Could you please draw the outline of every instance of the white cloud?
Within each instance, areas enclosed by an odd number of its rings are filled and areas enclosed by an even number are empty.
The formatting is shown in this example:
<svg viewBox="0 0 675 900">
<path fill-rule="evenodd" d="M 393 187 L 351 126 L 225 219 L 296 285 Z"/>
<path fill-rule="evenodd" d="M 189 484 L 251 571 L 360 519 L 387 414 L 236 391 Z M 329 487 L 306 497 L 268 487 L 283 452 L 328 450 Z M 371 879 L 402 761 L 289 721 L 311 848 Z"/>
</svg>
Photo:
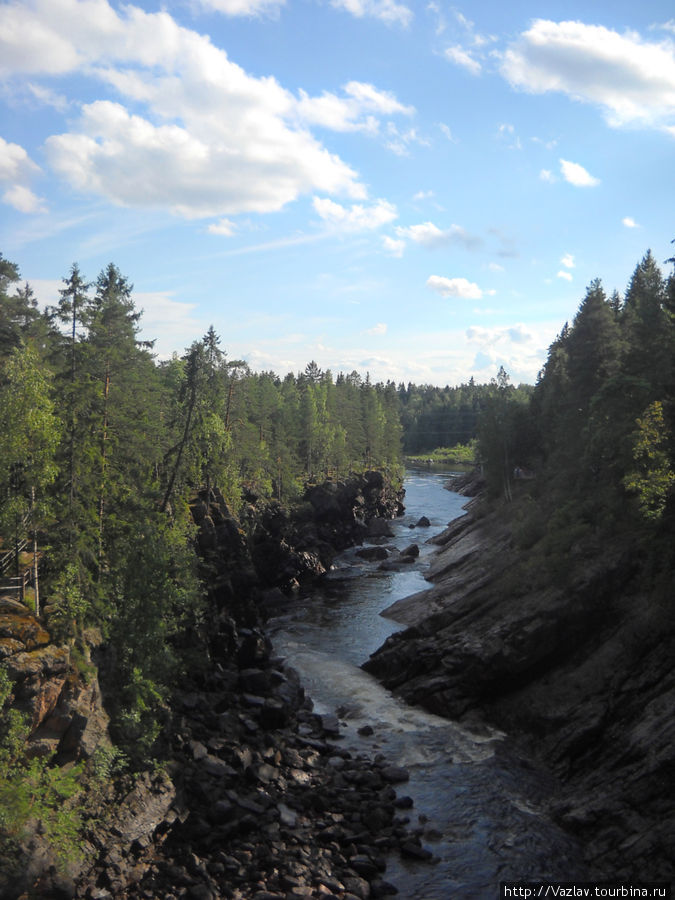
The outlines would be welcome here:
<svg viewBox="0 0 675 900">
<path fill-rule="evenodd" d="M 434 196 L 434 190 L 426 190 L 428 191 L 419 190 L 413 197 L 413 201 L 420 201 L 433 198 Z"/>
<path fill-rule="evenodd" d="M 387 132 L 389 139 L 386 144 L 387 148 L 399 156 L 405 156 L 409 155 L 411 144 L 417 144 L 423 146 L 429 146 L 429 141 L 419 135 L 414 127 L 401 132 L 393 122 L 387 122 Z"/>
<path fill-rule="evenodd" d="M 433 275 L 428 278 L 426 283 L 429 288 L 439 293 L 444 297 L 452 297 L 464 299 L 482 299 L 483 293 L 477 284 L 470 282 L 465 278 L 461 277 L 451 278 Z"/>
<path fill-rule="evenodd" d="M 400 258 L 403 254 L 406 245 L 404 240 L 395 239 L 388 236 L 383 236 L 382 241 L 385 249 L 393 255 Z"/>
<path fill-rule="evenodd" d="M 363 333 L 373 336 L 378 336 L 386 334 L 387 330 L 387 325 L 384 323 L 378 323 L 372 328 L 368 329 Z"/>
<path fill-rule="evenodd" d="M 39 167 L 30 158 L 24 148 L 17 144 L 8 142 L 0 136 L 0 179 L 4 180 L 13 181 L 25 178 L 40 171 Z"/>
<path fill-rule="evenodd" d="M 574 99 L 599 105 L 611 126 L 635 125 L 653 127 L 672 125 L 675 114 L 675 47 L 670 39 L 659 42 L 647 42 L 632 30 L 621 34 L 605 27 L 574 21 L 555 22 L 539 19 L 502 55 L 502 73 L 512 85 L 533 93 L 562 92 Z"/>
<path fill-rule="evenodd" d="M 584 167 L 579 164 L 562 159 L 559 160 L 560 164 L 561 172 L 565 180 L 574 186 L 585 187 L 597 186 L 601 181 L 588 173 Z"/>
<path fill-rule="evenodd" d="M 458 141 L 453 135 L 448 125 L 444 123 L 439 123 L 438 127 L 447 139 L 449 141 L 452 143 L 458 143 Z"/>
<path fill-rule="evenodd" d="M 470 50 L 467 50 L 457 45 L 447 48 L 444 52 L 446 59 L 465 69 L 472 75 L 479 75 L 482 69 L 481 63 L 475 59 Z"/>
<path fill-rule="evenodd" d="M 47 212 L 47 208 L 43 200 L 35 195 L 28 187 L 18 184 L 11 187 L 3 193 L 2 200 L 13 207 L 20 212 L 29 214 L 34 213 L 43 213 Z"/>
<path fill-rule="evenodd" d="M 497 263 L 493 262 L 489 262 L 488 268 L 492 271 L 500 273 L 505 271 L 505 268 L 501 265 Z"/>
<path fill-rule="evenodd" d="M 534 340 L 534 336 L 530 330 L 523 324 L 518 324 L 508 329 L 508 337 L 515 343 L 529 343 Z"/>
<path fill-rule="evenodd" d="M 572 274 L 569 271 L 561 270 L 557 272 L 557 277 L 561 279 L 566 280 L 572 282 L 573 278 Z"/>
<path fill-rule="evenodd" d="M 236 229 L 236 225 L 230 219 L 222 218 L 216 223 L 210 224 L 207 229 L 208 233 L 229 237 L 235 233 Z"/>
<path fill-rule="evenodd" d="M 170 291 L 156 291 L 152 292 L 134 292 L 133 297 L 137 309 L 143 312 L 141 323 L 141 338 L 155 341 L 154 352 L 160 357 L 169 357 L 174 350 L 184 348 L 193 339 L 204 333 L 207 326 L 193 314 L 197 304 L 181 302 L 175 299 Z"/>
<path fill-rule="evenodd" d="M 560 261 L 565 268 L 570 269 L 575 267 L 575 260 L 573 254 L 565 254 Z"/>
<path fill-rule="evenodd" d="M 397 217 L 397 211 L 394 205 L 383 199 L 379 199 L 369 206 L 355 204 L 348 208 L 327 198 L 314 197 L 313 202 L 314 208 L 324 222 L 330 226 L 339 230 L 350 231 L 373 230 L 391 222 Z"/>
<path fill-rule="evenodd" d="M 413 12 L 409 7 L 394 0 L 331 0 L 333 7 L 343 9 L 358 18 L 369 17 L 374 17 L 388 24 L 396 24 L 407 28 L 413 17 Z"/>
<path fill-rule="evenodd" d="M 297 111 L 299 118 L 306 122 L 340 132 L 360 131 L 373 133 L 379 130 L 379 121 L 377 116 L 401 114 L 406 115 L 414 115 L 414 107 L 402 105 L 391 92 L 380 91 L 371 84 L 353 81 L 344 86 L 345 96 L 341 97 L 326 91 L 321 96 L 311 97 L 301 89 Z"/>
<path fill-rule="evenodd" d="M 622 224 L 627 228 L 633 229 L 634 228 L 638 228 L 639 226 L 632 217 L 624 217 L 622 220 Z"/>
<path fill-rule="evenodd" d="M 257 16 L 263 14 L 271 14 L 278 13 L 279 9 L 285 5 L 286 0 L 200 0 L 201 5 L 206 8 L 230 16 Z"/>
<path fill-rule="evenodd" d="M 57 93 L 48 87 L 39 84 L 27 83 L 26 87 L 31 96 L 40 104 L 51 107 L 59 112 L 63 112 L 67 109 L 69 104 L 67 98 L 61 94 Z"/>
<path fill-rule="evenodd" d="M 539 175 L 540 180 L 544 181 L 548 183 L 556 183 L 557 179 L 550 170 L 542 169 Z"/>
<path fill-rule="evenodd" d="M 45 146 L 52 166 L 76 189 L 104 196 L 119 205 L 168 209 L 189 218 L 275 211 L 307 192 L 345 193 L 357 199 L 367 196 L 354 171 L 310 134 L 298 113 L 303 101 L 270 77 L 260 78 L 249 75 L 206 37 L 179 25 L 167 12 L 150 13 L 129 4 L 118 12 L 105 0 L 28 0 L 24 4 L 0 7 L 0 69 L 7 74 L 61 75 L 78 74 L 105 82 L 119 92 L 124 102 L 95 101 L 86 105 L 68 133 L 49 137 Z M 390 96 L 356 83 L 349 96 L 361 111 L 367 102 L 385 110 Z"/>
<path fill-rule="evenodd" d="M 0 182 L 10 182 L 8 186 L 2 195 L 2 201 L 23 213 L 43 213 L 47 211 L 44 201 L 35 195 L 26 183 L 32 175 L 40 173 L 40 168 L 30 158 L 24 148 L 17 144 L 6 141 L 0 137 Z"/>
<path fill-rule="evenodd" d="M 445 230 L 439 229 L 432 221 L 406 227 L 398 227 L 394 230 L 400 239 L 409 240 L 428 248 L 435 248 L 459 243 L 471 249 L 480 243 L 479 239 L 467 233 L 465 229 L 455 223 Z"/>
</svg>

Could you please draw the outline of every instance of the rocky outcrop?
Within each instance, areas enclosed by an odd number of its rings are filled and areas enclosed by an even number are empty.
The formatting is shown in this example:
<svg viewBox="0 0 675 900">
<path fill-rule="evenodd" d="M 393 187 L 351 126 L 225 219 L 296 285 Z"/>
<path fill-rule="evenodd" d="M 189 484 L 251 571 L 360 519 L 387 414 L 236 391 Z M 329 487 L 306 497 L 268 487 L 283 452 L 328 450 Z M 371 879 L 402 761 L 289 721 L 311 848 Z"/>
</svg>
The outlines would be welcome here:
<svg viewBox="0 0 675 900">
<path fill-rule="evenodd" d="M 675 833 L 675 804 L 666 786 L 675 768 L 675 723 L 671 717 L 675 692 L 675 631 L 673 619 L 640 592 L 639 566 L 631 547 L 621 543 L 605 549 L 576 547 L 574 565 L 564 579 L 542 579 L 515 563 L 522 558 L 504 511 L 488 514 L 474 500 L 471 513 L 457 520 L 434 541 L 440 547 L 428 574 L 431 588 L 394 604 L 386 613 L 409 627 L 391 636 L 364 666 L 403 699 L 450 718 L 488 720 L 519 740 L 548 764 L 563 781 L 562 798 L 553 810 L 559 822 L 583 839 L 590 865 L 598 877 L 673 879 L 672 838 Z"/>
<path fill-rule="evenodd" d="M 342 481 L 329 481 L 308 487 L 300 503 L 289 509 L 278 502 L 251 502 L 244 511 L 242 522 L 247 532 L 252 562 L 263 587 L 278 587 L 285 591 L 294 590 L 303 579 L 324 574 L 330 567 L 338 552 L 352 545 L 361 543 L 367 537 L 392 535 L 387 521 L 403 513 L 403 491 L 392 485 L 379 471 L 370 471 Z"/>
<path fill-rule="evenodd" d="M 71 646 L 53 643 L 46 628 L 23 604 L 5 596 L 0 601 L 0 654 L 6 670 L 13 682 L 14 707 L 29 716 L 28 755 L 55 756 L 59 763 L 89 758 L 102 741 L 107 740 L 108 718 L 103 708 L 95 670 L 90 667 L 85 680 L 71 663 Z"/>
<path fill-rule="evenodd" d="M 331 897 L 352 900 L 396 893 L 384 878 L 386 855 L 393 852 L 422 861 L 431 857 L 417 833 L 406 828 L 410 797 L 397 798 L 394 785 L 404 783 L 408 774 L 379 758 L 354 757 L 339 746 L 340 724 L 336 717 L 315 715 L 295 673 L 276 658 L 263 628 L 266 604 L 278 585 L 288 589 L 309 573 L 324 571 L 337 549 L 362 538 L 371 520 L 400 513 L 400 499 L 375 472 L 342 483 L 311 488 L 294 514 L 274 504 L 252 511 L 246 530 L 232 517 L 219 491 L 196 498 L 192 507 L 204 583 L 208 590 L 208 628 L 184 636 L 209 662 L 194 673 L 187 673 L 171 702 L 164 770 L 97 782 L 84 807 L 89 824 L 81 858 L 59 872 L 38 833 L 26 848 L 22 879 L 0 885 L 2 897 L 16 898 L 30 885 L 43 896 L 114 900 L 129 898 L 244 898 Z M 0 651 L 15 682 L 15 697 L 33 719 L 32 750 L 61 765 L 89 757 L 107 741 L 106 722 L 94 667 L 86 659 L 86 679 L 74 666 L 70 646 L 51 644 L 48 630 L 20 604 L 9 601 L 0 605 Z"/>
<path fill-rule="evenodd" d="M 214 666 L 207 685 L 176 695 L 177 726 L 172 738 L 169 780 L 162 785 L 145 780 L 125 799 L 112 827 L 97 832 L 98 858 L 77 887 L 76 896 L 105 900 L 148 897 L 261 898 L 313 897 L 354 898 L 381 897 L 396 891 L 385 879 L 386 856 L 393 852 L 424 860 L 431 856 L 416 833 L 406 829 L 409 798 L 396 796 L 396 787 L 407 780 L 406 770 L 386 764 L 385 758 L 355 757 L 339 745 L 340 723 L 335 717 L 315 715 L 295 674 L 267 651 L 264 634 L 241 631 L 238 641 L 261 648 L 253 666 L 248 650 L 241 653 L 247 668 L 241 668 L 235 656 Z"/>
</svg>

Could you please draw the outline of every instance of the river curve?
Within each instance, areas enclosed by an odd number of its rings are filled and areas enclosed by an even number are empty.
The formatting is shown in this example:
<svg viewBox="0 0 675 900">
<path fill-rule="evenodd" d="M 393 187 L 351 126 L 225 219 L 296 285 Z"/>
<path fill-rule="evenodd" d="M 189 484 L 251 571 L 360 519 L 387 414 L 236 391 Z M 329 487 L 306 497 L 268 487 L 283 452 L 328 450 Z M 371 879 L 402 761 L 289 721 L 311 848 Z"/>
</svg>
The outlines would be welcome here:
<svg viewBox="0 0 675 900">
<path fill-rule="evenodd" d="M 552 822 L 545 811 L 557 788 L 552 778 L 513 749 L 509 736 L 483 724 L 467 727 L 404 704 L 359 667 L 392 631 L 404 627 L 379 614 L 397 600 L 428 587 L 423 577 L 435 548 L 425 542 L 462 513 L 466 498 L 444 488 L 450 474 L 411 469 L 406 473 L 406 514 L 391 524 L 395 535 L 385 542 L 401 550 L 414 541 L 421 548 L 416 565 L 397 571 L 380 571 L 377 563 L 365 563 L 351 549 L 340 556 L 333 571 L 270 624 L 275 651 L 297 670 L 319 713 L 337 713 L 341 723 L 341 744 L 355 754 L 384 754 L 390 763 L 407 767 L 411 780 L 397 792 L 413 797 L 409 828 L 419 828 L 424 844 L 434 855 L 433 863 L 415 863 L 389 858 L 386 877 L 395 883 L 406 900 L 442 900 L 499 897 L 499 881 L 571 880 L 584 878 L 580 847 Z M 423 514 L 432 522 L 429 528 L 412 527 Z M 371 736 L 357 733 L 365 724 L 373 728 Z"/>
</svg>

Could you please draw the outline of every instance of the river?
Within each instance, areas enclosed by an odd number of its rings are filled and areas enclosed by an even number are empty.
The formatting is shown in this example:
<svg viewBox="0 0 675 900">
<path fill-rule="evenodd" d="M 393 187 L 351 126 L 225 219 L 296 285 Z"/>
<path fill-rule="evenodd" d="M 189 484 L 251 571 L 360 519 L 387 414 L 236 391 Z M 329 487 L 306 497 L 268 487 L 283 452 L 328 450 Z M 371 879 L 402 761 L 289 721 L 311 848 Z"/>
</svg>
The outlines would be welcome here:
<svg viewBox="0 0 675 900">
<path fill-rule="evenodd" d="M 391 633 L 403 627 L 379 614 L 396 600 L 429 587 L 423 575 L 436 548 L 425 542 L 462 513 L 466 498 L 444 488 L 450 473 L 411 469 L 406 475 L 406 514 L 392 523 L 394 537 L 386 541 L 401 550 L 415 541 L 421 552 L 416 564 L 401 571 L 379 571 L 377 562 L 364 563 L 353 548 L 340 556 L 334 570 L 270 624 L 275 651 L 297 669 L 318 713 L 337 713 L 341 723 L 341 744 L 355 754 L 384 754 L 391 763 L 408 767 L 411 780 L 397 791 L 414 799 L 409 828 L 420 828 L 425 846 L 435 854 L 433 863 L 408 862 L 392 856 L 388 861 L 386 878 L 396 884 L 405 900 L 481 900 L 499 896 L 500 880 L 572 880 L 584 877 L 579 846 L 550 820 L 545 810 L 557 787 L 551 777 L 515 750 L 509 736 L 488 726 L 467 727 L 402 703 L 359 667 Z M 429 528 L 412 528 L 423 514 L 432 522 Z M 361 736 L 358 732 L 365 724 L 372 727 L 373 735 Z"/>
</svg>

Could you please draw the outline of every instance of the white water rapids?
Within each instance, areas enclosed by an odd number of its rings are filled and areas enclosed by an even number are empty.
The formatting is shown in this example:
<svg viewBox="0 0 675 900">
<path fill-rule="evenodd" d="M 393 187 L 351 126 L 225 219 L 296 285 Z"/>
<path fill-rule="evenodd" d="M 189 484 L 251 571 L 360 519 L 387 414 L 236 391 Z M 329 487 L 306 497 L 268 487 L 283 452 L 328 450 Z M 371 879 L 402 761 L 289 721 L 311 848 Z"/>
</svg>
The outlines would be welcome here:
<svg viewBox="0 0 675 900">
<path fill-rule="evenodd" d="M 424 542 L 461 514 L 466 498 L 443 488 L 449 475 L 411 469 L 406 477 L 406 515 L 392 523 L 395 537 L 386 541 L 401 550 L 414 541 L 421 549 L 416 566 L 399 571 L 378 571 L 378 563 L 364 562 L 350 549 L 337 560 L 336 568 L 310 595 L 299 597 L 285 613 L 270 624 L 275 651 L 296 668 L 317 712 L 337 713 L 341 723 L 341 744 L 354 753 L 384 754 L 391 764 L 405 766 L 410 772 L 410 783 L 398 787 L 398 796 L 409 794 L 414 800 L 409 827 L 422 829 L 423 843 L 436 857 L 433 863 L 413 863 L 390 857 L 385 878 L 394 882 L 405 900 L 483 900 L 499 896 L 499 881 L 571 880 L 583 876 L 579 847 L 548 818 L 545 806 L 556 786 L 547 775 L 514 752 L 507 736 L 488 726 L 467 727 L 404 704 L 358 667 L 391 633 L 403 627 L 379 614 L 396 600 L 429 587 L 423 576 L 435 548 Z M 423 514 L 432 522 L 430 528 L 411 528 Z M 371 725 L 374 734 L 360 737 L 358 728 Z"/>
</svg>

